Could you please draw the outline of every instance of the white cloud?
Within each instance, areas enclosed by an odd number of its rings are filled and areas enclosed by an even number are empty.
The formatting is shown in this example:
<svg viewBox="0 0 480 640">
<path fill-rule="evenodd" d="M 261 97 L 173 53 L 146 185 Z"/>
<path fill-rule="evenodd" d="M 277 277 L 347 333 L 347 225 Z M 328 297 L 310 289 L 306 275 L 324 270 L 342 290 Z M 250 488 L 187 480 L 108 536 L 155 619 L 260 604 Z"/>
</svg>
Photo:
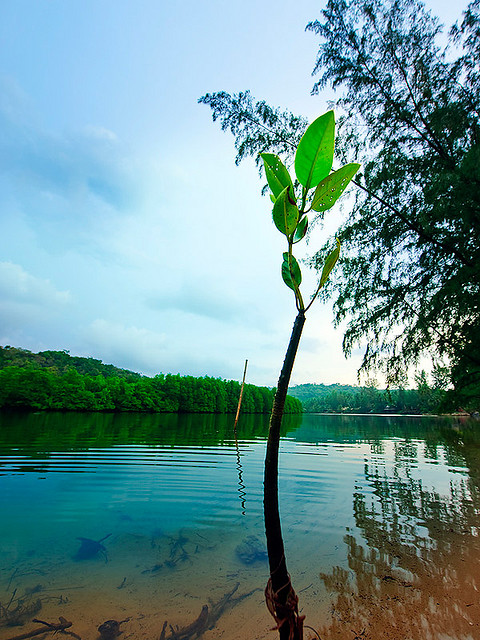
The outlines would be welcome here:
<svg viewBox="0 0 480 640">
<path fill-rule="evenodd" d="M 139 198 L 134 160 L 113 131 L 101 126 L 90 125 L 75 131 L 51 131 L 41 126 L 26 107 L 27 100 L 16 87 L 0 76 L 0 222 L 7 221 L 13 209 L 19 210 L 26 217 L 40 244 L 50 251 L 87 242 L 94 245 L 96 237 L 102 238 L 101 220 L 108 220 L 137 206 Z"/>
<path fill-rule="evenodd" d="M 107 140 L 113 142 L 119 141 L 117 135 L 112 131 L 104 127 L 97 126 L 93 125 L 86 125 L 83 130 L 85 134 L 89 137 L 96 139 L 103 140 Z"/>
<path fill-rule="evenodd" d="M 67 291 L 60 291 L 48 280 L 42 279 L 30 274 L 19 265 L 9 262 L 0 262 L 0 343 L 25 346 L 29 338 L 29 331 L 38 329 L 46 335 L 52 328 L 54 324 L 72 302 L 71 294 Z"/>
<path fill-rule="evenodd" d="M 50 281 L 39 278 L 30 274 L 19 265 L 9 262 L 0 262 L 0 298 L 3 305 L 14 305 L 43 308 L 49 307 L 54 309 L 64 305 L 71 301 L 71 294 L 67 291 L 58 291 Z"/>
<path fill-rule="evenodd" d="M 100 357 L 103 361 L 125 367 L 136 371 L 149 373 L 161 371 L 161 364 L 166 345 L 166 334 L 132 326 L 127 327 L 120 323 L 111 322 L 104 319 L 96 319 L 84 330 L 84 339 L 91 348 L 96 357 Z"/>
<path fill-rule="evenodd" d="M 182 284 L 178 290 L 156 295 L 147 300 L 147 305 L 153 309 L 162 311 L 169 310 L 176 310 L 196 315 L 208 317 L 222 322 L 237 323 L 244 319 L 251 312 L 244 303 L 234 297 L 230 291 L 226 288 L 222 291 L 216 286 L 204 282 L 199 278 L 193 275 L 190 281 Z"/>
</svg>

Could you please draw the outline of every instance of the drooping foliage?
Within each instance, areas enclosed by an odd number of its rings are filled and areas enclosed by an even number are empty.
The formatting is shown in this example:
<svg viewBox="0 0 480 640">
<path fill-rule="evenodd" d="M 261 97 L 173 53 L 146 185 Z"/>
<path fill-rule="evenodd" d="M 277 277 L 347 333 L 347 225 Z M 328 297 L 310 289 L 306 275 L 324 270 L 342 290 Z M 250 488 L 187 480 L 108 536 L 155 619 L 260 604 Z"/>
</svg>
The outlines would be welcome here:
<svg viewBox="0 0 480 640">
<path fill-rule="evenodd" d="M 363 366 L 383 364 L 392 379 L 408 364 L 416 363 L 421 354 L 433 353 L 451 363 L 453 382 L 465 391 L 472 385 L 480 388 L 480 109 L 479 0 L 470 5 L 463 21 L 453 32 L 462 54 L 453 61 L 439 44 L 440 24 L 417 0 L 329 0 L 321 18 L 306 27 L 322 38 L 314 72 L 320 76 L 313 90 L 317 93 L 329 84 L 343 93 L 337 103 L 344 113 L 339 124 L 344 155 L 364 158 L 362 189 L 357 190 L 356 207 L 341 231 L 345 250 L 339 275 L 339 294 L 336 301 L 337 320 L 349 319 L 344 345 L 347 354 L 360 343 L 367 343 Z"/>
<path fill-rule="evenodd" d="M 213 121 L 220 120 L 222 131 L 228 130 L 235 138 L 235 147 L 237 151 L 235 161 L 238 165 L 245 157 L 254 157 L 258 165 L 261 166 L 260 153 L 265 152 L 275 153 L 283 157 L 290 155 L 297 146 L 308 124 L 307 119 L 295 115 L 287 110 L 283 111 L 277 108 L 273 108 L 264 101 L 255 101 L 248 90 L 231 95 L 224 91 L 206 94 L 199 99 L 199 103 L 205 104 L 211 108 Z"/>
<path fill-rule="evenodd" d="M 480 394 L 480 1 L 474 0 L 449 35 L 456 48 L 450 51 L 441 45 L 441 26 L 419 0 L 329 0 L 319 19 L 306 26 L 321 39 L 314 71 L 318 78 L 312 93 L 332 85 L 337 91 L 338 128 L 337 153 L 345 163 L 353 159 L 362 163 L 362 174 L 356 176 L 356 202 L 338 235 L 343 245 L 339 268 L 323 292 L 334 297 L 336 322 L 347 321 L 343 350 L 348 354 L 358 347 L 364 348 L 363 371 L 379 366 L 392 384 L 403 377 L 408 366 L 417 364 L 422 356 L 430 356 L 439 364 L 449 365 L 458 404 L 478 406 Z M 201 101 L 213 108 L 215 117 L 235 135 L 237 149 L 243 150 L 236 160 L 265 151 L 265 127 L 270 128 L 269 151 L 290 150 L 290 156 L 305 128 L 301 120 L 252 100 L 247 92 L 232 96 L 223 92 L 202 97 Z M 313 264 L 322 269 L 330 244 L 316 254 Z M 278 117 L 266 124 L 259 116 L 259 106 Z"/>
</svg>

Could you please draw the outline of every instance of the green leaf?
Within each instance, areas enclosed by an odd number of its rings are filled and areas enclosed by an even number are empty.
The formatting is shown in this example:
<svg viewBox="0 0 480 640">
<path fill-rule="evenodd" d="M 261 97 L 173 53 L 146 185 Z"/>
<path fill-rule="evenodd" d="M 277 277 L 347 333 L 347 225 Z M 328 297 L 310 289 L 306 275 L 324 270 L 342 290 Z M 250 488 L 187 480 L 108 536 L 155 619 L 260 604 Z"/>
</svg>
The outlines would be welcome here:
<svg viewBox="0 0 480 640">
<path fill-rule="evenodd" d="M 290 264 L 289 261 L 289 252 L 283 253 L 282 273 L 282 277 L 286 285 L 290 288 L 295 291 L 296 287 L 298 288 L 301 283 L 302 279 L 300 268 L 297 261 L 293 255 L 290 256 Z"/>
<path fill-rule="evenodd" d="M 306 233 L 308 225 L 308 220 L 307 216 L 304 216 L 299 222 L 295 231 L 293 239 L 293 242 L 296 243 L 303 239 Z"/>
<path fill-rule="evenodd" d="M 274 195 L 272 193 L 268 194 L 270 195 L 270 200 L 271 198 L 272 203 L 275 203 L 276 199 Z"/>
<path fill-rule="evenodd" d="M 286 187 L 279 195 L 274 204 L 273 209 L 273 219 L 276 226 L 279 231 L 287 236 L 291 234 L 295 231 L 297 225 L 299 214 L 297 206 L 290 201 L 289 194 L 289 187 Z"/>
<path fill-rule="evenodd" d="M 308 190 L 318 185 L 320 181 L 330 173 L 333 161 L 335 126 L 334 111 L 330 111 L 315 120 L 308 128 L 301 139 L 296 152 L 295 161 L 295 170 L 298 181 Z"/>
<path fill-rule="evenodd" d="M 263 160 L 267 179 L 270 188 L 275 198 L 277 198 L 284 188 L 289 187 L 291 188 L 290 195 L 294 196 L 293 184 L 288 171 L 276 154 L 265 153 L 260 154 Z"/>
<path fill-rule="evenodd" d="M 350 163 L 330 174 L 319 183 L 315 191 L 311 206 L 312 209 L 318 212 L 322 212 L 331 208 L 341 195 L 360 167 L 360 164 L 354 163 Z"/>
<path fill-rule="evenodd" d="M 340 241 L 336 238 L 336 247 L 326 258 L 322 272 L 318 289 L 319 290 L 323 287 L 329 276 L 339 257 L 340 251 Z"/>
</svg>

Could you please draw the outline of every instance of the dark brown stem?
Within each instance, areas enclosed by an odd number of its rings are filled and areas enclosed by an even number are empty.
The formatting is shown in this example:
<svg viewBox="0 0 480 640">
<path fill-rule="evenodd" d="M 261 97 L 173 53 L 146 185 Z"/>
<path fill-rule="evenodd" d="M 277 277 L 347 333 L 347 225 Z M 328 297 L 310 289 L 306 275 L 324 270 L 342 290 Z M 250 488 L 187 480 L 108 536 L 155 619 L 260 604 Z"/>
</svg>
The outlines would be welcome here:
<svg viewBox="0 0 480 640">
<path fill-rule="evenodd" d="M 236 428 L 238 421 L 241 407 L 244 388 L 246 376 L 248 361 L 246 358 L 245 363 L 242 383 L 240 391 L 238 404 L 234 424 L 234 429 L 236 435 Z"/>
<path fill-rule="evenodd" d="M 278 382 L 271 415 L 265 462 L 264 487 L 264 514 L 268 556 L 269 560 L 270 578 L 266 591 L 267 605 L 277 624 L 281 640 L 301 640 L 303 618 L 298 617 L 297 599 L 291 583 L 286 564 L 280 518 L 278 498 L 278 458 L 280 435 L 280 430 L 289 383 L 305 320 L 305 312 L 301 309 L 296 318 L 285 358 Z"/>
</svg>

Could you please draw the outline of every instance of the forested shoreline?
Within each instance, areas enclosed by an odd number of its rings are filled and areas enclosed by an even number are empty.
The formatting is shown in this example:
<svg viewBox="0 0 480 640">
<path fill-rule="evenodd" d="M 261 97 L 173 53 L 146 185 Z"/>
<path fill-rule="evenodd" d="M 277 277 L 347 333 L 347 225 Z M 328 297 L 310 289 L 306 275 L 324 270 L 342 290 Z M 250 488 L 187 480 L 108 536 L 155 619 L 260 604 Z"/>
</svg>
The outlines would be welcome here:
<svg viewBox="0 0 480 640">
<path fill-rule="evenodd" d="M 416 379 L 417 387 L 413 389 L 400 388 L 390 389 L 380 389 L 372 385 L 358 386 L 335 384 L 328 385 L 320 384 L 302 384 L 290 389 L 289 393 L 300 400 L 306 413 L 367 413 L 426 414 L 449 413 L 460 408 L 449 397 L 445 390 L 435 385 L 429 383 L 423 371 Z"/>
<path fill-rule="evenodd" d="M 184 376 L 177 374 L 161 374 L 151 377 L 103 363 L 98 359 L 72 356 L 66 351 L 46 351 L 34 353 L 24 349 L 6 346 L 0 348 L 0 409 L 63 411 L 140 412 L 163 413 L 235 413 L 240 391 L 240 382 L 206 376 L 202 377 Z M 422 414 L 449 412 L 458 408 L 448 400 L 448 393 L 434 383 L 429 383 L 423 372 L 416 379 L 416 389 L 378 389 L 375 385 L 359 386 L 336 384 L 302 384 L 290 388 L 286 403 L 286 413 L 385 413 Z M 275 389 L 246 384 L 242 404 L 242 412 L 249 414 L 270 414 Z"/>
<path fill-rule="evenodd" d="M 234 413 L 237 409 L 240 387 L 238 382 L 205 376 L 199 377 L 164 374 L 149 377 L 110 365 L 105 365 L 98 359 L 71 356 L 65 351 L 46 351 L 35 354 L 27 350 L 7 346 L 0 348 L 0 409 L 14 409 L 59 411 L 107 411 L 189 413 Z M 246 383 L 243 396 L 242 413 L 270 413 L 275 390 Z M 302 413 L 302 404 L 298 399 L 288 396 L 285 409 L 286 413 Z"/>
</svg>

